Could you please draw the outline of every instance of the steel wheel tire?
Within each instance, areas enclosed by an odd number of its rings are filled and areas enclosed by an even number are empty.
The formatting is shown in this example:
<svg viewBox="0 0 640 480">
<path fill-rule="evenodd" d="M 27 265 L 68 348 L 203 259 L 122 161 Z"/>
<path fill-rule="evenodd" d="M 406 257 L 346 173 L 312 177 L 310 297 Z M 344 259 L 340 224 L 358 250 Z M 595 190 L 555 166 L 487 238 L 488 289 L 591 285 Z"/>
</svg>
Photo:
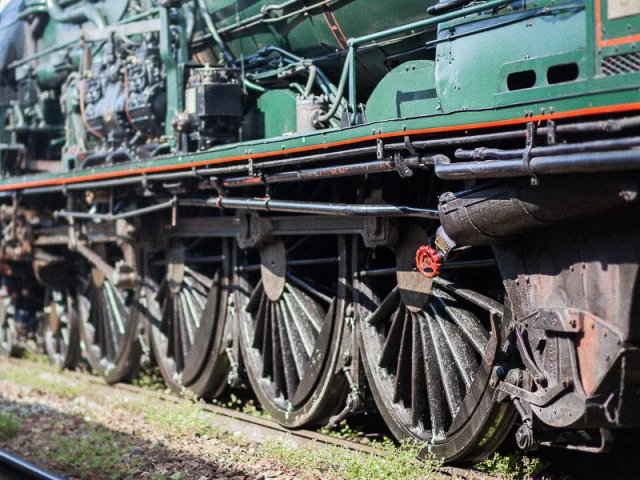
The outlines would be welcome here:
<svg viewBox="0 0 640 480">
<path fill-rule="evenodd" d="M 324 423 L 338 410 L 343 408 L 348 386 L 342 375 L 336 375 L 335 370 L 339 357 L 345 319 L 347 259 L 345 237 L 293 237 L 284 241 L 279 239 L 259 249 L 236 250 L 234 262 L 235 318 L 238 323 L 241 350 L 248 378 L 263 408 L 279 423 L 289 428 Z"/>
</svg>

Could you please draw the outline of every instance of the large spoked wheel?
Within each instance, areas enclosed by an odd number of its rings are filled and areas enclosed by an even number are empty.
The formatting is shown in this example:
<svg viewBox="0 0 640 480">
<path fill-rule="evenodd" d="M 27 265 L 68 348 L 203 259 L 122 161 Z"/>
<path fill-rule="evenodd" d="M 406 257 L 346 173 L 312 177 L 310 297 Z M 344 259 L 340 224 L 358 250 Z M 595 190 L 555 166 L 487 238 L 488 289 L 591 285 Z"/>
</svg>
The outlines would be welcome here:
<svg viewBox="0 0 640 480">
<path fill-rule="evenodd" d="M 409 439 L 427 443 L 422 455 L 431 452 L 446 462 L 469 463 L 480 461 L 494 451 L 504 438 L 513 422 L 513 412 L 509 404 L 500 404 L 495 401 L 495 390 L 490 387 L 491 361 L 501 336 L 500 328 L 505 323 L 504 290 L 490 249 L 469 249 L 444 266 L 439 276 L 431 280 L 415 270 L 415 255 L 418 248 L 430 242 L 425 230 L 416 225 L 401 229 L 400 242 L 393 248 L 366 249 L 354 238 L 354 290 L 359 322 L 359 340 L 366 372 L 377 406 L 393 434 L 400 440 Z"/>
<path fill-rule="evenodd" d="M 98 373 L 109 383 L 116 383 L 120 381 L 128 380 L 138 372 L 142 350 L 138 339 L 139 333 L 139 322 L 143 309 L 138 300 L 144 296 L 144 288 L 139 284 L 116 285 L 113 280 L 95 266 L 83 263 L 78 278 L 78 305 L 81 327 L 81 335 L 90 365 Z M 114 245 L 97 250 L 106 263 L 113 266 L 122 261 L 125 252 Z M 133 248 L 127 248 L 127 255 L 134 256 Z"/>
<path fill-rule="evenodd" d="M 239 337 L 247 374 L 254 390 L 264 409 L 279 423 L 291 428 L 324 422 L 339 409 L 343 407 L 346 394 L 346 382 L 342 375 L 335 375 L 344 324 L 347 261 L 344 237 L 315 236 L 278 239 L 257 249 L 236 250 L 234 285 L 236 295 L 235 310 L 240 332 Z"/>
<path fill-rule="evenodd" d="M 218 396 L 225 387 L 230 365 L 226 351 L 232 339 L 227 327 L 227 309 L 230 273 L 229 241 L 218 239 L 194 240 L 189 244 L 177 243 L 165 252 L 161 259 L 153 261 L 151 283 L 159 287 L 148 289 L 148 302 L 150 315 L 151 341 L 156 361 L 166 383 L 174 392 L 180 393 L 185 387 L 200 397 L 211 398 Z"/>
<path fill-rule="evenodd" d="M 45 317 L 43 323 L 44 348 L 52 364 L 60 369 L 74 369 L 81 355 L 80 338 L 80 323 L 76 296 L 68 290 L 48 289 L 46 293 L 45 304 Z"/>
<path fill-rule="evenodd" d="M 10 297 L 0 298 L 0 356 L 5 357 L 9 357 L 15 354 L 17 347 L 17 334 L 15 316 L 15 307 L 14 303 Z"/>
</svg>

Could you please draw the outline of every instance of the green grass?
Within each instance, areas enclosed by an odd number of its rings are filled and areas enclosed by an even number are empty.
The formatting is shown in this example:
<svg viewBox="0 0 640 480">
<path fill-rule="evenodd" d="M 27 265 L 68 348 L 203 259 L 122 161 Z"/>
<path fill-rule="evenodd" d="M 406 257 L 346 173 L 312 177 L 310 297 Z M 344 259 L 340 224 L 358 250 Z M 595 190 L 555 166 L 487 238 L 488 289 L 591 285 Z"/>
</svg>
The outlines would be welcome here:
<svg viewBox="0 0 640 480">
<path fill-rule="evenodd" d="M 25 349 L 23 354 L 21 359 L 29 361 L 42 365 L 50 365 L 49 357 L 42 353 L 36 351 L 32 349 Z"/>
<path fill-rule="evenodd" d="M 48 365 L 38 365 L 37 370 L 34 370 L 33 365 L 28 363 L 20 364 L 6 363 L 0 371 L 0 380 L 4 380 L 15 384 L 48 391 L 62 396 L 68 398 L 74 398 L 88 391 L 89 387 L 68 376 L 63 376 L 59 375 L 55 368 Z"/>
<path fill-rule="evenodd" d="M 70 434 L 50 438 L 48 450 L 39 452 L 38 455 L 41 459 L 74 468 L 84 478 L 92 478 L 91 474 L 96 471 L 106 474 L 109 478 L 118 479 L 129 474 L 141 461 L 134 457 L 124 458 L 126 437 L 104 427 L 88 424 L 81 434 Z"/>
<path fill-rule="evenodd" d="M 356 440 L 362 437 L 363 433 L 357 430 L 350 425 L 347 420 L 343 420 L 334 428 L 330 429 L 326 428 L 321 428 L 320 433 L 336 438 L 339 438 L 347 440 Z"/>
<path fill-rule="evenodd" d="M 493 456 L 478 464 L 474 468 L 479 471 L 487 473 L 508 480 L 527 480 L 540 474 L 547 466 L 544 462 L 537 458 L 531 458 L 521 453 L 515 453 L 508 455 L 502 455 L 496 452 Z"/>
<path fill-rule="evenodd" d="M 21 425 L 20 418 L 13 413 L 12 412 L 0 411 L 0 441 L 6 442 L 10 440 L 15 437 L 18 433 Z"/>
<path fill-rule="evenodd" d="M 432 458 L 421 461 L 416 461 L 416 456 L 421 449 L 420 445 L 413 443 L 407 443 L 397 446 L 389 442 L 374 445 L 382 451 L 383 455 L 368 454 L 340 447 L 330 446 L 319 447 L 315 445 L 293 446 L 283 441 L 267 441 L 259 453 L 264 458 L 275 459 L 282 468 L 298 471 L 309 470 L 312 465 L 313 478 L 321 479 L 334 478 L 341 478 L 345 480 L 358 480 L 362 479 L 379 480 L 395 480 L 399 479 L 418 480 L 445 478 L 437 471 L 441 463 Z"/>
<path fill-rule="evenodd" d="M 140 374 L 138 378 L 133 379 L 132 384 L 138 387 L 166 393 L 170 393 L 168 389 L 165 384 L 159 369 L 157 366 L 156 366 L 149 369 L 143 370 Z"/>
</svg>

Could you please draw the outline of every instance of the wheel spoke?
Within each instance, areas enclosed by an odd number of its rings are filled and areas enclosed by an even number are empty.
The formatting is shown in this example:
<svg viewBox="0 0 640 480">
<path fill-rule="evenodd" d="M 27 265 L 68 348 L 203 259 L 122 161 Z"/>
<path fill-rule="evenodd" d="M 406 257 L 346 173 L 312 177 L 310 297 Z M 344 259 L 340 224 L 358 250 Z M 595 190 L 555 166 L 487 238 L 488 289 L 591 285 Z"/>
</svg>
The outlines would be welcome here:
<svg viewBox="0 0 640 480">
<path fill-rule="evenodd" d="M 427 389 L 427 398 L 429 409 L 429 416 L 432 435 L 433 439 L 439 439 L 444 438 L 448 421 L 446 402 L 440 370 L 437 365 L 438 361 L 434 344 L 428 324 L 429 320 L 422 312 L 418 320 L 424 355 L 425 374 Z"/>
<path fill-rule="evenodd" d="M 257 285 L 252 291 L 245 309 L 246 312 L 253 314 L 258 307 L 263 296 L 264 288 L 261 280 Z"/>
<path fill-rule="evenodd" d="M 178 294 L 181 316 L 181 321 L 183 336 L 183 350 L 186 357 L 194 340 L 195 336 L 195 332 L 194 317 L 190 308 L 188 299 L 185 292 L 183 291 Z"/>
<path fill-rule="evenodd" d="M 266 310 L 268 307 L 267 299 L 266 295 L 262 295 L 258 300 L 259 304 L 258 310 L 255 316 L 255 324 L 253 332 L 252 348 L 259 348 L 264 343 L 265 339 L 264 340 L 265 331 L 268 327 L 268 315 Z"/>
<path fill-rule="evenodd" d="M 286 388 L 283 372 L 282 355 L 282 347 L 280 343 L 278 324 L 275 309 L 275 305 L 273 302 L 269 302 L 269 313 L 271 321 L 272 333 L 272 339 L 271 339 L 273 346 L 272 354 L 273 368 L 273 381 L 275 385 L 275 394 L 277 398 L 281 395 L 286 396 L 285 390 Z"/>
<path fill-rule="evenodd" d="M 172 308 L 173 342 L 174 346 L 173 350 L 174 354 L 173 357 L 175 361 L 177 371 L 182 371 L 184 368 L 184 356 L 182 336 L 182 322 L 180 321 L 181 311 L 179 304 L 174 297 L 171 303 L 173 308 Z"/>
<path fill-rule="evenodd" d="M 191 289 L 186 288 L 181 291 L 188 315 L 189 323 L 188 323 L 190 334 L 190 342 L 193 343 L 196 331 L 200 326 L 200 322 L 204 309 L 204 304 L 201 297 L 193 292 Z"/>
<path fill-rule="evenodd" d="M 299 317 L 292 311 L 291 307 L 290 294 L 284 293 L 283 298 L 282 312 L 287 323 L 287 329 L 291 337 L 291 343 L 294 349 L 296 361 L 300 378 L 302 377 L 304 366 L 313 353 L 313 346 L 314 340 L 310 331 L 302 327 Z"/>
<path fill-rule="evenodd" d="M 397 309 L 401 301 L 399 288 L 396 286 L 382 302 L 379 306 L 365 321 L 370 325 L 375 326 L 388 317 Z"/>
<path fill-rule="evenodd" d="M 393 316 L 391 326 L 383 347 L 378 364 L 381 368 L 388 368 L 393 360 L 397 359 L 399 354 L 402 338 L 403 331 L 405 310 L 403 306 L 398 308 Z"/>
<path fill-rule="evenodd" d="M 455 417 L 462 401 L 464 394 L 461 384 L 459 375 L 457 373 L 452 354 L 447 345 L 445 337 L 436 320 L 432 316 L 427 314 L 427 322 L 435 350 L 438 368 L 439 368 L 446 399 L 452 417 Z"/>
<path fill-rule="evenodd" d="M 325 315 L 324 311 L 314 300 L 302 291 L 286 283 L 285 290 L 295 299 L 295 305 L 291 305 L 296 313 L 302 313 L 302 315 L 318 334 L 321 329 L 321 319 L 323 319 Z"/>
<path fill-rule="evenodd" d="M 272 341 L 273 336 L 271 320 L 269 316 L 269 305 L 265 295 L 263 312 L 262 314 L 264 326 L 262 340 L 262 350 L 261 350 L 263 365 L 261 376 L 263 378 L 269 377 L 273 378 L 274 374 L 274 367 L 272 355 L 272 350 L 273 346 Z"/>
<path fill-rule="evenodd" d="M 281 308 L 281 302 L 273 304 L 278 323 L 278 328 L 281 350 L 281 354 L 283 365 L 283 369 L 286 387 L 286 393 L 285 398 L 290 399 L 294 396 L 299 380 L 296 370 L 298 367 L 295 360 L 290 336 L 290 332 L 286 325 L 283 312 Z"/>
<path fill-rule="evenodd" d="M 107 349 L 107 353 L 106 358 L 111 362 L 117 354 L 117 344 L 115 326 L 112 316 L 114 312 L 109 308 L 111 304 L 108 297 L 108 291 L 106 287 L 100 290 L 101 294 L 101 314 L 99 320 L 102 326 L 102 332 L 104 336 Z"/>
<path fill-rule="evenodd" d="M 446 292 L 439 289 L 435 289 L 431 291 L 434 297 L 461 330 L 477 351 L 483 356 L 490 335 L 486 328 L 481 323 L 477 316 L 468 310 L 457 307 L 454 298 Z"/>
<path fill-rule="evenodd" d="M 403 325 L 397 361 L 397 368 L 395 374 L 393 403 L 404 402 L 406 407 L 406 396 L 410 394 L 412 361 L 411 362 L 412 342 L 412 318 L 408 311 L 405 311 L 403 317 Z"/>
<path fill-rule="evenodd" d="M 311 294 L 327 303 L 327 304 L 331 303 L 331 298 L 318 290 L 308 282 L 306 282 L 299 278 L 288 272 L 287 275 L 287 279 Z"/>
<path fill-rule="evenodd" d="M 185 278 L 188 278 L 189 275 L 203 287 L 202 291 L 205 296 L 212 285 L 212 279 L 190 268 L 189 266 L 186 265 L 184 266 Z"/>
<path fill-rule="evenodd" d="M 431 303 L 431 310 L 444 336 L 450 352 L 453 358 L 467 390 L 469 389 L 472 383 L 479 364 L 478 360 L 472 346 L 467 342 L 458 326 L 452 322 L 446 319 L 435 305 Z"/>
<path fill-rule="evenodd" d="M 490 312 L 496 312 L 503 316 L 504 310 L 504 306 L 491 298 L 469 289 L 459 288 L 452 282 L 441 277 L 435 277 L 433 280 L 434 284 L 455 295 L 474 304 L 483 309 Z"/>
<path fill-rule="evenodd" d="M 424 425 L 420 425 L 423 420 L 426 410 L 426 388 L 425 381 L 426 377 L 422 342 L 420 328 L 420 319 L 415 316 L 412 322 L 412 348 L 411 357 L 412 361 L 411 372 L 411 402 L 412 426 L 415 428 L 420 426 L 424 428 Z"/>
</svg>

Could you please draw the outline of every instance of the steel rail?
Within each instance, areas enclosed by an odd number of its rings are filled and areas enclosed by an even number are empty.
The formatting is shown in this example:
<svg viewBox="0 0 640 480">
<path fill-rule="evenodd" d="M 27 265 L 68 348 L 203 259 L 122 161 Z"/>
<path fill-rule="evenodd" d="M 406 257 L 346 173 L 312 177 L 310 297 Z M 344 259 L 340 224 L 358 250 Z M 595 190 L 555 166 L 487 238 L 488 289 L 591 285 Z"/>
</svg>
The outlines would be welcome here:
<svg viewBox="0 0 640 480">
<path fill-rule="evenodd" d="M 44 480 L 65 480 L 64 478 L 56 474 L 49 472 L 26 460 L 5 450 L 0 449 L 0 467 L 5 466 L 17 474 L 17 478 L 23 479 Z M 0 472 L 0 479 L 2 476 L 2 472 Z"/>
<path fill-rule="evenodd" d="M 240 431 L 258 443 L 264 443 L 270 440 L 284 440 L 293 445 L 322 445 L 339 447 L 366 454 L 384 457 L 388 454 L 380 449 L 368 445 L 330 436 L 316 431 L 302 429 L 290 430 L 285 428 L 276 422 L 235 410 L 206 403 L 194 403 L 192 407 L 217 415 L 218 425 L 222 428 L 231 431 Z M 178 397 L 122 383 L 108 385 L 100 378 L 83 373 L 66 370 L 63 374 L 104 387 L 110 388 L 177 404 L 182 400 Z M 456 478 L 467 479 L 477 478 L 478 473 L 473 470 L 447 466 L 437 469 L 441 472 Z M 482 473 L 482 478 L 486 480 L 497 480 L 496 477 Z M 416 458 L 416 464 L 422 461 Z M 15 359 L 8 361 L 18 363 Z"/>
</svg>

